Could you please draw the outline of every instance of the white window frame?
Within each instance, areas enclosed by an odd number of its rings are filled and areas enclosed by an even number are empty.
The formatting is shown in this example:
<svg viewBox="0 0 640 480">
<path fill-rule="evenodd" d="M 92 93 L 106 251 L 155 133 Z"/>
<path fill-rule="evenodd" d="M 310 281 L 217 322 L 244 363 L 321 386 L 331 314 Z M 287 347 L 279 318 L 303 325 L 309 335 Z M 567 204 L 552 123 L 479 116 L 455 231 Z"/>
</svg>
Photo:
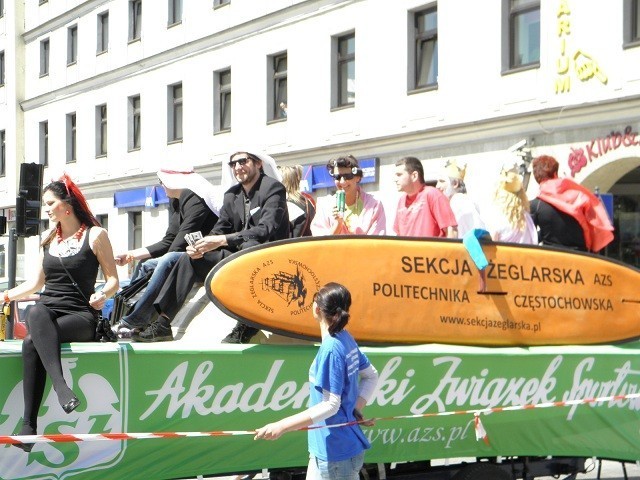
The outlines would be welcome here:
<svg viewBox="0 0 640 480">
<path fill-rule="evenodd" d="M 179 82 L 168 86 L 167 93 L 167 143 L 183 142 L 183 122 L 184 118 L 183 99 L 184 92 L 182 82 Z"/>
<path fill-rule="evenodd" d="M 410 12 L 408 33 L 409 31 L 408 86 L 409 91 L 422 91 L 437 88 L 438 68 L 438 45 L 437 4 L 432 4 L 421 9 Z M 431 53 L 428 55 L 429 65 L 435 63 L 432 70 L 435 70 L 435 81 L 430 81 L 422 82 L 420 78 L 425 61 L 425 53 Z M 422 29 L 422 25 L 421 18 L 428 18 L 426 17 L 435 18 L 436 23 L 435 28 Z M 431 47 L 430 52 L 428 47 Z"/>
<path fill-rule="evenodd" d="M 623 7 L 623 23 L 623 48 L 632 48 L 640 45 L 640 0 L 624 0 Z"/>
<path fill-rule="evenodd" d="M 6 176 L 6 130 L 2 129 L 4 130 L 0 130 L 0 177 Z"/>
<path fill-rule="evenodd" d="M 231 74 L 231 68 L 227 68 L 214 72 L 214 133 L 225 133 L 231 130 L 232 87 L 231 86 L 232 79 Z"/>
<path fill-rule="evenodd" d="M 170 27 L 181 24 L 182 23 L 183 9 L 183 0 L 168 0 L 168 17 L 167 26 Z"/>
<path fill-rule="evenodd" d="M 66 115 L 66 163 L 75 163 L 77 160 L 77 116 L 75 111 Z"/>
<path fill-rule="evenodd" d="M 503 0 L 504 17 L 503 22 L 503 70 L 507 72 L 525 70 L 540 67 L 541 33 L 541 26 L 538 32 L 538 60 L 523 61 L 516 60 L 516 23 L 519 18 L 529 14 L 537 10 L 538 14 L 538 20 L 540 23 L 541 4 L 541 0 L 519 0 L 521 3 L 515 6 L 513 2 L 518 0 Z"/>
<path fill-rule="evenodd" d="M 129 0 L 129 32 L 128 39 L 129 43 L 139 41 L 141 40 L 142 30 L 142 0 Z"/>
<path fill-rule="evenodd" d="M 109 11 L 107 10 L 97 15 L 97 37 L 96 54 L 98 55 L 107 52 L 109 48 Z"/>
<path fill-rule="evenodd" d="M 48 121 L 43 121 L 39 123 L 39 163 L 45 166 L 48 166 L 49 154 L 49 140 L 48 125 Z"/>
<path fill-rule="evenodd" d="M 331 70 L 332 76 L 332 109 L 338 109 L 354 107 L 356 99 L 356 89 L 355 85 L 356 79 L 356 49 L 355 42 L 356 38 L 355 31 L 345 33 L 332 37 L 332 66 Z M 353 52 L 341 53 L 341 46 L 346 42 L 348 44 L 352 38 L 354 43 Z M 349 81 L 353 82 L 353 94 L 350 100 Z M 346 85 L 343 84 L 343 72 L 346 76 Z M 349 71 L 353 69 L 353 78 L 351 78 Z M 346 92 L 342 91 L 346 88 Z"/>
<path fill-rule="evenodd" d="M 77 63 L 78 47 L 78 25 L 76 24 L 71 26 L 67 30 L 67 66 L 73 65 Z"/>
<path fill-rule="evenodd" d="M 268 80 L 267 87 L 267 109 L 268 107 L 267 118 L 267 122 L 280 121 L 286 121 L 287 117 L 288 101 L 288 53 L 285 51 L 269 56 L 267 61 L 268 69 L 267 76 Z"/>
<path fill-rule="evenodd" d="M 129 229 L 130 233 L 129 242 L 129 250 L 136 249 L 142 247 L 143 231 L 143 215 L 142 211 L 130 211 L 129 214 Z"/>
<path fill-rule="evenodd" d="M 1 51 L 0 52 L 0 87 L 2 87 L 5 85 L 6 67 L 5 51 L 3 50 Z"/>
<path fill-rule="evenodd" d="M 141 97 L 139 94 L 128 97 L 128 151 L 140 150 L 142 144 L 141 131 Z"/>
<path fill-rule="evenodd" d="M 40 41 L 40 77 L 43 77 L 49 75 L 50 49 L 50 41 L 48 37 Z"/>
<path fill-rule="evenodd" d="M 95 152 L 96 158 L 106 156 L 108 153 L 108 113 L 107 104 L 102 104 L 95 107 L 95 114 L 96 150 Z"/>
</svg>

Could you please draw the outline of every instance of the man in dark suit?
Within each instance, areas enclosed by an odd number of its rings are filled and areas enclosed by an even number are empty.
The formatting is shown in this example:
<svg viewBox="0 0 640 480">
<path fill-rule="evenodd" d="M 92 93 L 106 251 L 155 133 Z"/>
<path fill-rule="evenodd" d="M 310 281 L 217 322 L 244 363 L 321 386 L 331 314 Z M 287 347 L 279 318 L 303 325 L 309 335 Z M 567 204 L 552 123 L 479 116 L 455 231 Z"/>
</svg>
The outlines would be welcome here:
<svg viewBox="0 0 640 480">
<path fill-rule="evenodd" d="M 271 241 L 289 238 L 289 222 L 287 209 L 285 188 L 279 181 L 266 175 L 263 170 L 263 158 L 273 161 L 270 157 L 257 155 L 247 152 L 235 152 L 230 158 L 228 165 L 238 183 L 226 191 L 218 221 L 209 235 L 198 241 L 195 245 L 187 247 L 188 255 L 183 257 L 177 262 L 154 304 L 159 314 L 158 320 L 150 325 L 145 331 L 133 337 L 134 341 L 151 342 L 171 340 L 171 320 L 180 309 L 196 280 L 204 281 L 210 270 L 223 259 L 240 250 Z M 231 333 L 222 341 L 226 343 L 245 343 L 259 331 L 238 322 Z"/>
<path fill-rule="evenodd" d="M 170 201 L 169 216 L 169 225 L 162 240 L 146 247 L 138 248 L 115 256 L 116 264 L 121 266 L 136 260 L 147 260 L 137 266 L 131 282 L 151 274 L 146 288 L 133 307 L 118 323 L 114 328 L 119 338 L 130 338 L 135 331 L 140 331 L 147 327 L 156 315 L 153 304 L 171 270 L 180 257 L 186 251 L 187 243 L 185 235 L 194 232 L 209 232 L 217 221 L 223 193 L 190 167 L 183 166 L 179 169 L 163 168 L 157 172 L 159 181 Z"/>
</svg>

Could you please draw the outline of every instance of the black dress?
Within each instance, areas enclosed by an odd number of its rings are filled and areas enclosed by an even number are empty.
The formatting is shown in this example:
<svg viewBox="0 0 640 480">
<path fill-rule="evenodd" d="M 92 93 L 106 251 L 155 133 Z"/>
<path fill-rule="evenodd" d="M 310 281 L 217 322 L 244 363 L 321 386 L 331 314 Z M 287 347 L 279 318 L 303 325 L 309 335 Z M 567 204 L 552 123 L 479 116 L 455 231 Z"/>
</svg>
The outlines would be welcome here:
<svg viewBox="0 0 640 480">
<path fill-rule="evenodd" d="M 49 245 L 44 247 L 43 269 L 45 274 L 45 288 L 40 297 L 40 302 L 53 310 L 62 313 L 77 313 L 90 320 L 94 319 L 87 302 L 94 290 L 99 264 L 97 257 L 90 247 L 89 236 L 90 228 L 88 228 L 81 240 L 77 253 L 62 257 L 51 255 Z M 72 283 L 69 274 L 73 277 L 84 297 Z"/>
</svg>

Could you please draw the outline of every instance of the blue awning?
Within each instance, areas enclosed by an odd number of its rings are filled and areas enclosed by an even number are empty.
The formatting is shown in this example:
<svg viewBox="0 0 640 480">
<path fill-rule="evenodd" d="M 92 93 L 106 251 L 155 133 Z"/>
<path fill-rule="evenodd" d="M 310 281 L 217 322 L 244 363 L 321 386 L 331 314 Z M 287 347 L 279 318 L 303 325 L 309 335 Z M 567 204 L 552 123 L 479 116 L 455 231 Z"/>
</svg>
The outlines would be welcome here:
<svg viewBox="0 0 640 480">
<path fill-rule="evenodd" d="M 155 186 L 148 186 L 139 188 L 121 191 L 114 193 L 114 206 L 117 208 L 140 207 L 154 207 L 170 202 L 163 187 Z"/>
</svg>

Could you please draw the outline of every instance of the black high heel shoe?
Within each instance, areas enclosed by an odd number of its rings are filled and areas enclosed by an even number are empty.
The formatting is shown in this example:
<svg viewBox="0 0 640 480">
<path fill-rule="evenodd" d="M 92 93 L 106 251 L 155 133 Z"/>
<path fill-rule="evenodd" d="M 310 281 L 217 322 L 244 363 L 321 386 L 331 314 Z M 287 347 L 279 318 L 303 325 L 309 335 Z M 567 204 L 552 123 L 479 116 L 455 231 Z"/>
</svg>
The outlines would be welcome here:
<svg viewBox="0 0 640 480">
<path fill-rule="evenodd" d="M 81 402 L 80 401 L 77 397 L 73 397 L 70 401 L 63 405 L 62 406 L 63 410 L 68 414 L 72 412 L 79 406 Z"/>
<path fill-rule="evenodd" d="M 31 427 L 30 425 L 23 425 L 22 429 L 21 429 L 20 433 L 14 434 L 14 436 L 33 435 L 37 435 L 36 429 Z M 28 453 L 31 451 L 35 444 L 33 443 L 15 443 L 11 445 L 16 447 Z"/>
<path fill-rule="evenodd" d="M 16 447 L 28 453 L 31 452 L 32 449 L 35 444 L 33 443 L 15 443 L 11 445 L 15 447 Z"/>
</svg>

